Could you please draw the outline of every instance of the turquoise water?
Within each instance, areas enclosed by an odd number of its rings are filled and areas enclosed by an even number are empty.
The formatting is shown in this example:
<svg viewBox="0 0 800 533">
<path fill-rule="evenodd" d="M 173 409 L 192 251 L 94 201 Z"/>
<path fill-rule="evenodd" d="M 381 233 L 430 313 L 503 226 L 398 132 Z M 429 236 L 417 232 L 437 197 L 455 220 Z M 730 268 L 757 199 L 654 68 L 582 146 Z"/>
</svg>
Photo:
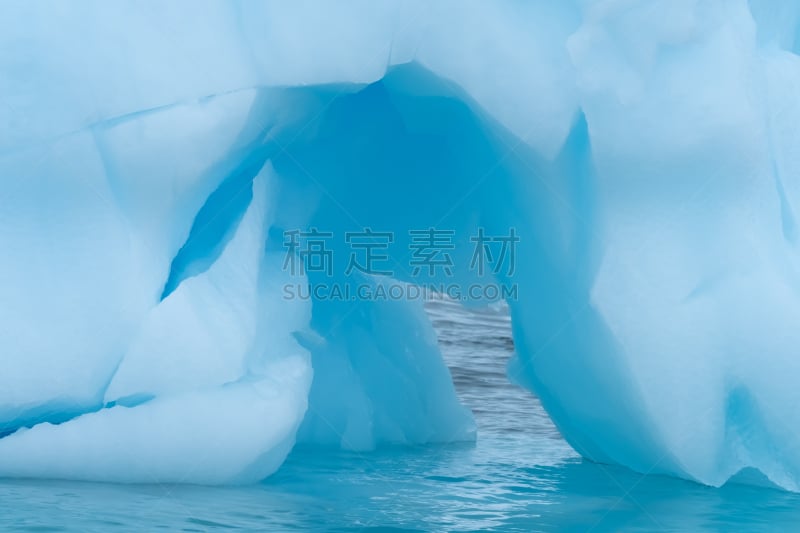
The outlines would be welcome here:
<svg viewBox="0 0 800 533">
<path fill-rule="evenodd" d="M 330 531 L 794 531 L 800 523 L 800 496 L 777 491 L 740 486 L 714 489 L 662 477 L 647 477 L 619 468 L 581 461 L 561 438 L 534 397 L 505 379 L 505 362 L 513 351 L 508 317 L 502 308 L 470 312 L 442 302 L 433 302 L 429 308 L 461 399 L 474 411 L 480 429 L 477 443 L 406 449 L 393 449 L 364 454 L 297 449 L 278 473 L 260 486 L 219 488 L 170 485 L 130 486 L 51 481 L 0 480 L 0 530 L 11 531 Z"/>
</svg>

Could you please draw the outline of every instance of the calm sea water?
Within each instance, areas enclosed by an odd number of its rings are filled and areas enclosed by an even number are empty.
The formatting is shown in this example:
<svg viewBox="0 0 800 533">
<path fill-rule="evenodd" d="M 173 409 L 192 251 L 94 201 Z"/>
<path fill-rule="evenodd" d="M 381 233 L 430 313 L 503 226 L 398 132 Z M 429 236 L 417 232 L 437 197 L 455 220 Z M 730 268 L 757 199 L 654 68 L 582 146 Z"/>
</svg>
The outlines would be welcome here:
<svg viewBox="0 0 800 533">
<path fill-rule="evenodd" d="M 432 302 L 429 308 L 459 394 L 476 415 L 480 433 L 475 444 L 387 450 L 366 454 L 296 450 L 277 474 L 261 485 L 241 488 L 211 488 L 187 486 L 127 486 L 66 482 L 0 481 L 0 530 L 7 531 L 275 531 L 629 531 L 792 531 L 800 529 L 800 496 L 777 491 L 738 486 L 715 489 L 661 477 L 644 477 L 621 468 L 593 464 L 580 459 L 563 441 L 534 396 L 506 381 L 505 363 L 513 351 L 508 316 L 503 308 L 467 311 L 446 302 Z"/>
</svg>

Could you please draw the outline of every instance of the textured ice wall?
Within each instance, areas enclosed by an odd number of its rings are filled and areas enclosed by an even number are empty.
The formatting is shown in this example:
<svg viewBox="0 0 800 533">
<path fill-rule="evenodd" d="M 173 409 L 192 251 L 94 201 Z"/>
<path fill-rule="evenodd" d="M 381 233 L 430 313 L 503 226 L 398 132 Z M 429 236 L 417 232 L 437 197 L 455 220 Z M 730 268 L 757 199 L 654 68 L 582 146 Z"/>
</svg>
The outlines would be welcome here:
<svg viewBox="0 0 800 533">
<path fill-rule="evenodd" d="M 800 490 L 796 408 L 798 283 L 796 208 L 800 165 L 800 9 L 793 0 L 643 0 L 552 2 L 251 2 L 5 2 L 0 9 L 0 286 L 0 434 L 32 426 L 0 439 L 0 474 L 136 481 L 226 482 L 259 479 L 277 468 L 294 441 L 368 449 L 386 442 L 412 443 L 470 438 L 471 418 L 459 405 L 424 318 L 414 306 L 366 304 L 356 311 L 326 302 L 285 302 L 276 294 L 282 277 L 277 239 L 283 229 L 315 225 L 339 232 L 371 225 L 388 229 L 445 225 L 459 230 L 519 228 L 522 240 L 516 276 L 520 298 L 511 304 L 518 355 L 509 375 L 535 390 L 568 441 L 586 457 L 718 485 L 745 469 L 787 489 Z"/>
</svg>

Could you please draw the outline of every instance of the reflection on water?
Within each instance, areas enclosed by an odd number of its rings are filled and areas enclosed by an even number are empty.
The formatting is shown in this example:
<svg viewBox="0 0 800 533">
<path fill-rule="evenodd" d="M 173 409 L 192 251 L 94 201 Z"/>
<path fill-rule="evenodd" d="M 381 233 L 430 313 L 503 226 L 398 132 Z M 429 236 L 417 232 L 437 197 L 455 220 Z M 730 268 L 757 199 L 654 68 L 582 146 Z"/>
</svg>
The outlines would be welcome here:
<svg viewBox="0 0 800 533">
<path fill-rule="evenodd" d="M 434 302 L 429 308 L 461 398 L 475 413 L 480 432 L 476 444 L 389 449 L 367 454 L 328 452 L 307 448 L 296 450 L 277 474 L 261 485 L 238 488 L 212 488 L 184 486 L 123 486 L 65 482 L 0 481 L 0 529 L 26 531 L 206 531 L 232 529 L 251 531 L 649 531 L 792 531 L 800 521 L 800 496 L 777 491 L 740 486 L 713 489 L 669 478 L 641 476 L 624 469 L 581 461 L 561 438 L 534 397 L 507 382 L 504 364 L 513 349 L 508 318 L 503 308 L 468 312 L 445 302 Z"/>
</svg>

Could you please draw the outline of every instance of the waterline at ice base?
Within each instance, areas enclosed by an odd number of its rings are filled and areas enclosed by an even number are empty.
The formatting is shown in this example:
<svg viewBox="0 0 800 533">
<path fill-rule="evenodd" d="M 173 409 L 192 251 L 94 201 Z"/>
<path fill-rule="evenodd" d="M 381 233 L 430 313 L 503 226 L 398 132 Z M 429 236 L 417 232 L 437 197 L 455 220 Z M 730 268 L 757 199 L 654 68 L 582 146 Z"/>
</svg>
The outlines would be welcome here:
<svg viewBox="0 0 800 533">
<path fill-rule="evenodd" d="M 272 476 L 296 447 L 371 453 L 393 447 L 456 446 L 476 440 L 474 416 L 459 400 L 429 317 L 414 287 L 473 309 L 508 305 L 515 349 L 507 378 L 535 393 L 566 442 L 587 460 L 719 487 L 731 482 L 800 491 L 800 229 L 800 5 L 795 0 L 437 1 L 28 2 L 9 0 L 0 4 L 0 416 L 0 477 L 146 483 L 249 484 Z"/>
</svg>

